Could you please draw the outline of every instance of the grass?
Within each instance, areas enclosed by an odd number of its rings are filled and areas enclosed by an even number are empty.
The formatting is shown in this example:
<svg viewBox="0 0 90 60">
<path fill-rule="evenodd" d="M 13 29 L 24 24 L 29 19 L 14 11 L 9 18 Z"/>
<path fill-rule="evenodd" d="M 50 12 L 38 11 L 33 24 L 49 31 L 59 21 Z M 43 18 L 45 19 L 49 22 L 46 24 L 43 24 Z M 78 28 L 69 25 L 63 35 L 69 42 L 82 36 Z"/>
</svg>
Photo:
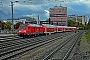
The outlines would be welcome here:
<svg viewBox="0 0 90 60">
<path fill-rule="evenodd" d="M 84 38 L 82 35 L 82 38 L 81 36 L 79 41 L 78 42 L 79 47 L 80 45 L 81 40 L 85 39 Z"/>
<path fill-rule="evenodd" d="M 80 42 L 83 40 L 87 40 L 88 44 L 90 44 L 90 30 L 84 34 L 80 39 L 78 42 L 79 47 L 80 46 Z"/>
<path fill-rule="evenodd" d="M 87 37 L 87 41 L 90 45 L 90 31 L 88 31 L 85 35 L 86 39 Z"/>
<path fill-rule="evenodd" d="M 90 50 L 88 52 L 90 55 Z"/>
<path fill-rule="evenodd" d="M 80 46 L 81 39 L 80 41 L 79 39 L 78 44 Z"/>
</svg>

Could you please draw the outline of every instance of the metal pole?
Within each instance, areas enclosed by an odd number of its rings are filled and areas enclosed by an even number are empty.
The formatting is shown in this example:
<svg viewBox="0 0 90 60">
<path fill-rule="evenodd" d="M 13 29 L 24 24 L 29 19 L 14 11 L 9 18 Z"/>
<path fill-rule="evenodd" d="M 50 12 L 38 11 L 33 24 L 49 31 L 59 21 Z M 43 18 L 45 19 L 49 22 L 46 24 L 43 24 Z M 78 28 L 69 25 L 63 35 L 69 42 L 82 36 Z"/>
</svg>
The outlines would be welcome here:
<svg viewBox="0 0 90 60">
<path fill-rule="evenodd" d="M 10 1 L 11 2 L 11 6 L 12 14 L 12 34 L 14 31 L 14 17 L 13 19 L 14 15 L 14 11 L 13 13 L 14 10 L 14 7 L 13 6 L 15 2 L 18 2 L 18 1 L 14 1 L 14 2 Z"/>
<path fill-rule="evenodd" d="M 49 25 L 50 23 L 50 17 L 49 19 Z"/>
<path fill-rule="evenodd" d="M 39 14 L 38 17 L 38 24 L 40 24 L 39 21 Z"/>
<path fill-rule="evenodd" d="M 13 2 L 11 2 L 12 14 L 12 34 L 14 32 L 14 28 L 13 17 Z"/>
</svg>

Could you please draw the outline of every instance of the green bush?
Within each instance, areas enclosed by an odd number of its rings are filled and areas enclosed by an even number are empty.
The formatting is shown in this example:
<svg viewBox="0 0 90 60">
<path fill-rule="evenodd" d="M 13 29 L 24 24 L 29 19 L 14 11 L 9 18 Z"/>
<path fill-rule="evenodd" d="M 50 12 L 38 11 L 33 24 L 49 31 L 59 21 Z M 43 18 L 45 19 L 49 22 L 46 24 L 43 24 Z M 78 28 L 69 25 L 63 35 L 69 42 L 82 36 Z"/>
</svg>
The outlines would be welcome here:
<svg viewBox="0 0 90 60">
<path fill-rule="evenodd" d="M 84 30 L 84 28 L 82 27 L 80 27 L 79 30 Z"/>
<path fill-rule="evenodd" d="M 80 46 L 81 39 L 80 41 L 79 39 L 78 44 Z"/>
<path fill-rule="evenodd" d="M 87 39 L 88 43 L 90 43 L 90 31 L 88 31 L 85 35 L 85 36 Z"/>
</svg>

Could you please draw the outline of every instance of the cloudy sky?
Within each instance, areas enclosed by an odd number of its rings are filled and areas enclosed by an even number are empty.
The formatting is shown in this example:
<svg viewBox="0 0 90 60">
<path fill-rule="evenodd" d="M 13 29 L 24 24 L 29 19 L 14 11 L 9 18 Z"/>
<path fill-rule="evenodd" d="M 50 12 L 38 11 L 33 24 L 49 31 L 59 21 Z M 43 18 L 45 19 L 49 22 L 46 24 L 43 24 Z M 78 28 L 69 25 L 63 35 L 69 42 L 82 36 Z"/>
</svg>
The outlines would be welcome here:
<svg viewBox="0 0 90 60">
<path fill-rule="evenodd" d="M 29 16 L 33 17 L 37 19 L 37 15 L 41 16 L 40 17 L 40 20 L 46 20 L 49 16 L 49 8 L 51 8 L 55 6 L 60 6 L 60 4 L 65 7 L 67 7 L 67 15 L 73 14 L 82 15 L 86 15 L 89 19 L 90 17 L 90 0 L 18 0 L 18 1 L 17 4 L 15 1 L 17 1 L 17 0 L 4 0 L 0 0 L 0 19 L 4 19 L 11 18 L 11 8 L 10 4 L 12 4 L 9 2 L 13 1 L 12 2 L 15 2 L 14 4 L 14 18 L 18 18 L 24 16 Z"/>
</svg>

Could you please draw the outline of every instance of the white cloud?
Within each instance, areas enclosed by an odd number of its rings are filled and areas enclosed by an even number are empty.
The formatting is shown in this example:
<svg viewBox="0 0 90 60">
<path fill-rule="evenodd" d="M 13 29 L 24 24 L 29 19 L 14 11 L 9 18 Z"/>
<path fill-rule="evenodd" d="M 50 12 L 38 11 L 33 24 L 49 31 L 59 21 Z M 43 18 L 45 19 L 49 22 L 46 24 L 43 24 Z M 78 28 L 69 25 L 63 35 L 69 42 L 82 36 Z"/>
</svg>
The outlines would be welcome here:
<svg viewBox="0 0 90 60">
<path fill-rule="evenodd" d="M 26 10 L 39 11 L 44 10 L 42 6 L 40 5 L 35 6 L 37 5 L 24 5 L 17 3 L 14 7 L 16 8 L 14 9 L 21 10 Z"/>
<path fill-rule="evenodd" d="M 29 12 L 30 9 L 30 11 L 34 11 L 38 12 L 42 11 L 47 12 L 42 15 L 46 15 L 48 19 L 49 15 L 49 13 L 48 9 L 55 6 L 56 5 L 60 5 L 60 3 L 64 5 L 61 6 L 66 6 L 69 10 L 67 11 L 72 11 L 70 10 L 74 11 L 76 11 L 72 13 L 76 13 L 77 10 L 80 10 L 78 9 L 75 10 L 73 6 L 69 6 L 75 4 L 76 5 L 80 4 L 79 5 L 82 3 L 86 5 L 87 5 L 88 9 L 87 7 L 87 12 L 86 12 L 87 14 L 90 9 L 90 0 L 18 0 L 19 2 L 18 3 L 14 3 L 14 10 L 17 10 L 22 11 Z M 2 1 L 3 6 L 0 6 L 0 10 L 4 11 L 2 12 L 6 14 L 11 13 L 11 7 L 8 5 L 10 5 L 10 1 L 14 1 L 13 2 L 17 0 L 0 0 L 1 1 Z M 48 8 L 46 8 L 42 7 L 44 6 Z M 79 14 L 79 13 L 81 10 L 77 13 Z M 84 15 L 85 10 L 83 13 Z M 26 15 L 26 14 L 22 14 L 25 15 Z M 64 1 L 64 2 L 63 3 L 63 1 Z M 22 12 L 22 13 L 23 13 L 24 12 Z M 29 14 L 27 14 L 27 15 L 28 15 Z M 28 11 L 27 11 L 27 10 L 28 10 Z"/>
<path fill-rule="evenodd" d="M 47 17 L 48 19 L 49 17 L 49 11 L 47 10 L 43 10 L 47 13 L 45 13 Z"/>
<path fill-rule="evenodd" d="M 49 11 L 48 10 L 44 10 L 45 12 L 49 14 Z"/>
<path fill-rule="evenodd" d="M 39 5 L 49 3 L 50 4 L 51 3 L 55 3 L 60 2 L 58 3 L 62 2 L 66 2 L 64 3 L 69 2 L 78 2 L 82 1 L 80 2 L 84 1 L 86 0 L 84 0 L 1 0 L 3 4 L 8 4 L 9 6 L 10 2 L 11 1 L 13 2 L 18 1 L 19 4 L 28 5 Z"/>
<path fill-rule="evenodd" d="M 73 8 L 72 7 L 68 7 L 68 9 L 73 10 Z"/>
<path fill-rule="evenodd" d="M 87 5 L 90 10 L 90 0 L 88 1 L 81 2 Z"/>
<path fill-rule="evenodd" d="M 24 15 L 22 16 L 30 17 L 33 15 Z"/>
</svg>

